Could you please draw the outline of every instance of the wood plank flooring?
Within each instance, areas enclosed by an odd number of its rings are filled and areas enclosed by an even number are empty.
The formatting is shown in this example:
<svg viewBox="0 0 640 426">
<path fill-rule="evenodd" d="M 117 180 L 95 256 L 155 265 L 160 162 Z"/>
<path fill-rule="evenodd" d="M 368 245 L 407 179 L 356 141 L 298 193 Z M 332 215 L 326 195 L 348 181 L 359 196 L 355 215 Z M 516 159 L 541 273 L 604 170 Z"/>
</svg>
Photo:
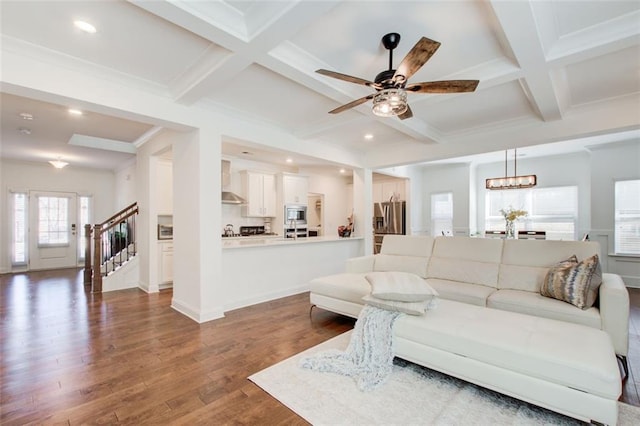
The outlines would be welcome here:
<svg viewBox="0 0 640 426">
<path fill-rule="evenodd" d="M 354 320 L 315 308 L 310 320 L 308 294 L 297 295 L 229 312 L 225 318 L 199 325 L 170 308 L 171 290 L 149 295 L 137 289 L 93 295 L 82 284 L 82 270 L 72 269 L 0 276 L 1 361 L 0 382 L 0 425 L 43 424 L 207 424 L 307 424 L 304 420 L 247 380 L 249 375 L 352 328 Z M 630 377 L 625 383 L 622 401 L 640 406 L 638 391 L 640 387 L 640 290 L 632 289 Z"/>
</svg>

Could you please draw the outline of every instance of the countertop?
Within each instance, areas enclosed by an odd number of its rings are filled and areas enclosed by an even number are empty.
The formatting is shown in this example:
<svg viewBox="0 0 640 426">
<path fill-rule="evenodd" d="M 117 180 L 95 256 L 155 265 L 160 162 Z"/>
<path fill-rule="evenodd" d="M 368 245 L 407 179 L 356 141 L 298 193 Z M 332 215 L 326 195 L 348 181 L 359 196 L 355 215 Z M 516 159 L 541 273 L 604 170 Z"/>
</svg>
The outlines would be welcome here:
<svg viewBox="0 0 640 426">
<path fill-rule="evenodd" d="M 225 249 L 230 249 L 250 247 L 285 245 L 300 244 L 308 244 L 323 243 L 335 241 L 351 241 L 360 240 L 364 237 L 354 237 L 342 238 L 337 236 L 325 236 L 301 238 L 296 239 L 290 238 L 285 238 L 281 236 L 272 236 L 232 237 L 228 237 L 222 238 L 222 247 Z"/>
</svg>

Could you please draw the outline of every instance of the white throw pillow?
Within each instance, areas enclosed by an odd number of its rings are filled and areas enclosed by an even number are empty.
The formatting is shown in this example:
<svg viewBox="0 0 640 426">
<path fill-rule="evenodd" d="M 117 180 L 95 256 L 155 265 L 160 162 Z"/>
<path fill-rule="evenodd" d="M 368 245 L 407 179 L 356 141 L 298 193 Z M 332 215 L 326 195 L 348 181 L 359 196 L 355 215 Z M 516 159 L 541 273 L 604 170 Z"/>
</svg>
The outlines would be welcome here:
<svg viewBox="0 0 640 426">
<path fill-rule="evenodd" d="M 428 284 L 420 277 L 412 273 L 392 271 L 386 272 L 374 272 L 366 274 L 366 278 L 372 287 L 371 295 L 379 299 L 406 302 L 416 302 L 429 301 L 438 296 L 438 292 Z"/>
<path fill-rule="evenodd" d="M 414 302 L 404 302 L 379 299 L 369 295 L 365 295 L 362 299 L 366 304 L 382 309 L 409 314 L 410 315 L 424 315 L 426 310 L 434 309 L 437 305 L 437 298 L 430 301 Z"/>
</svg>

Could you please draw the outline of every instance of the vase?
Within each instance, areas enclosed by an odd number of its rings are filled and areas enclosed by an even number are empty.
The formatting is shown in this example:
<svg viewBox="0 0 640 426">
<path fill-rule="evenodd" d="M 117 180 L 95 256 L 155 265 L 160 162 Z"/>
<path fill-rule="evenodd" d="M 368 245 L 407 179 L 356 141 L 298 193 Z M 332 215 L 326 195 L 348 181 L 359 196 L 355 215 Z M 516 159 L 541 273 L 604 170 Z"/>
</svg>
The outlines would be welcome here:
<svg viewBox="0 0 640 426">
<path fill-rule="evenodd" d="M 515 221 L 506 220 L 506 227 L 505 238 L 508 239 L 514 239 L 516 238 L 515 227 Z"/>
</svg>

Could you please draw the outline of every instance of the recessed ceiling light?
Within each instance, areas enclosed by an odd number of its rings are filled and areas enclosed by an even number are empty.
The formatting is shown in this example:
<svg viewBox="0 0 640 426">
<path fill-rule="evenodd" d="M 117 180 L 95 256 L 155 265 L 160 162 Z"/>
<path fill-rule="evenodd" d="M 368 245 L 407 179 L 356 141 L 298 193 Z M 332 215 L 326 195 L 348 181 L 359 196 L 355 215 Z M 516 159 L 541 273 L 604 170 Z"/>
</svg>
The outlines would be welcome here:
<svg viewBox="0 0 640 426">
<path fill-rule="evenodd" d="M 69 163 L 62 161 L 61 157 L 58 157 L 58 159 L 49 161 L 49 163 L 58 169 L 61 169 L 67 166 Z"/>
<path fill-rule="evenodd" d="M 79 115 L 77 116 L 83 115 L 83 112 L 80 110 L 71 108 L 67 111 L 72 115 Z"/>
<path fill-rule="evenodd" d="M 85 21 L 79 20 L 75 20 L 74 23 L 75 27 L 85 32 L 93 34 L 97 31 L 95 27 L 91 24 Z"/>
<path fill-rule="evenodd" d="M 286 159 L 287 164 L 288 163 L 292 163 L 293 161 L 293 159 L 289 157 L 289 158 Z"/>
<path fill-rule="evenodd" d="M 373 134 L 368 133 L 364 135 L 364 137 L 366 140 L 370 140 L 373 139 L 374 135 L 373 137 Z"/>
<path fill-rule="evenodd" d="M 340 171 L 340 173 L 344 174 L 346 171 L 344 168 L 341 168 Z"/>
<path fill-rule="evenodd" d="M 26 135 L 30 135 L 32 133 L 31 129 L 27 128 L 19 128 L 18 131 L 22 134 Z"/>
<path fill-rule="evenodd" d="M 19 116 L 24 120 L 33 120 L 33 115 L 29 113 L 24 112 L 19 114 Z"/>
</svg>

